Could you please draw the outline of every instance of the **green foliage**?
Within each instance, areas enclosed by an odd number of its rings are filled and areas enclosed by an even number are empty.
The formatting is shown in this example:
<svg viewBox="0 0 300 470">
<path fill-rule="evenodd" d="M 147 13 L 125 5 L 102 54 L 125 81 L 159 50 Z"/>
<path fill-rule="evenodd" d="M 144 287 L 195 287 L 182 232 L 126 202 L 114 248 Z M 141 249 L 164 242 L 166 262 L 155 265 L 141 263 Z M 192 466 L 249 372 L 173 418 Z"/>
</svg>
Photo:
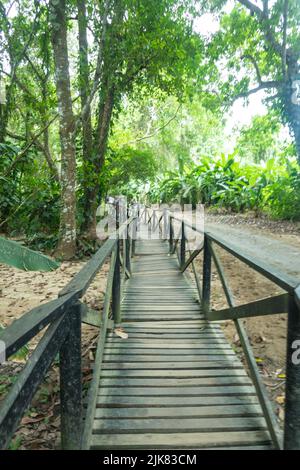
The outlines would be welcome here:
<svg viewBox="0 0 300 470">
<path fill-rule="evenodd" d="M 266 160 L 275 156 L 279 146 L 278 142 L 279 138 L 280 122 L 279 124 L 278 116 L 273 113 L 269 113 L 262 116 L 254 116 L 250 125 L 251 126 L 245 126 L 241 129 L 239 137 L 238 136 L 235 152 L 244 159 L 258 163 L 263 160 L 266 161 Z"/>
<path fill-rule="evenodd" d="M 149 148 L 137 149 L 127 146 L 115 150 L 111 149 L 107 158 L 104 170 L 106 174 L 107 181 L 106 185 L 110 192 L 112 188 L 116 188 L 117 192 L 119 186 L 126 184 L 131 180 L 140 181 L 147 179 L 154 179 L 157 172 L 157 160 L 152 152 Z"/>
<path fill-rule="evenodd" d="M 293 219 L 300 220 L 300 173 L 298 169 L 287 164 L 287 172 L 284 174 L 279 176 L 270 184 L 264 188 L 264 197 L 266 210 L 275 218 L 282 219 Z"/>
<path fill-rule="evenodd" d="M 16 242 L 0 237 L 0 262 L 20 269 L 34 271 L 51 271 L 59 267 L 58 263 L 55 262 L 49 258 L 37 252 L 31 250 L 27 248 Z"/>
<path fill-rule="evenodd" d="M 275 110 L 281 118 L 282 123 L 287 123 L 295 140 L 299 164 L 300 162 L 300 149 L 299 106 L 292 103 L 291 97 L 293 92 L 292 84 L 299 79 L 300 39 L 300 19 L 299 0 L 284 1 L 280 0 L 257 2 L 239 0 L 228 5 L 228 9 L 219 12 L 219 28 L 207 44 L 207 54 L 210 65 L 210 69 L 214 71 L 214 77 L 219 77 L 219 85 L 218 90 L 221 101 L 227 106 L 231 106 L 234 100 L 238 98 L 248 99 L 253 94 L 263 90 L 263 97 L 269 108 Z M 214 11 L 217 2 L 213 0 L 207 2 L 207 7 Z"/>
<path fill-rule="evenodd" d="M 8 449 L 11 450 L 19 450 L 22 444 L 22 437 L 20 436 L 18 436 L 10 442 Z"/>
<path fill-rule="evenodd" d="M 183 173 L 170 172 L 164 176 L 156 179 L 153 183 L 139 185 L 137 182 L 132 182 L 123 189 L 125 194 L 131 199 L 143 199 L 153 203 L 170 203 L 191 204 L 195 205 L 199 203 L 233 212 L 241 212 L 249 210 L 266 213 L 275 218 L 300 220 L 300 175 L 295 161 L 286 162 L 282 159 L 271 159 L 261 164 L 249 164 L 237 161 L 233 156 L 226 157 L 222 155 L 219 159 L 203 158 L 199 164 L 195 164 Z"/>
</svg>

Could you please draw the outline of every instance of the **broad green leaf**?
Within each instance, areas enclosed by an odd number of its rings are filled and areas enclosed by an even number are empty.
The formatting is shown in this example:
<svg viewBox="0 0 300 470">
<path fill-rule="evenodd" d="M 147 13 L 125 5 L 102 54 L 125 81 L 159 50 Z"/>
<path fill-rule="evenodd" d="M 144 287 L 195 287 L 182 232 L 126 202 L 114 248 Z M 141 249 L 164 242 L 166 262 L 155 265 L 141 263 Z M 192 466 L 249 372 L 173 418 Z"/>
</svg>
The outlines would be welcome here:
<svg viewBox="0 0 300 470">
<path fill-rule="evenodd" d="M 30 271 L 51 271 L 57 269 L 59 266 L 59 264 L 48 257 L 38 252 L 29 249 L 14 241 L 8 240 L 0 236 L 0 263 L 6 264 L 23 270 Z"/>
</svg>

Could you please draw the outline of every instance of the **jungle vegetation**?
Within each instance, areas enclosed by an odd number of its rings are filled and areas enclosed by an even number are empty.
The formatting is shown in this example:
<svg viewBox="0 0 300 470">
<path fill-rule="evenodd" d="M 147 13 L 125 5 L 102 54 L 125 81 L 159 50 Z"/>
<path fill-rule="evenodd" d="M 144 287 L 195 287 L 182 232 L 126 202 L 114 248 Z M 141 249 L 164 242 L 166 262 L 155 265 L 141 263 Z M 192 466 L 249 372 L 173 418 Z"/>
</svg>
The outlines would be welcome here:
<svg viewBox="0 0 300 470">
<path fill-rule="evenodd" d="M 97 208 L 108 194 L 126 194 L 132 201 L 200 203 L 236 212 L 250 210 L 277 218 L 300 219 L 300 76 L 299 67 L 300 45 L 300 15 L 299 0 L 226 1 L 158 0 L 0 0 L 0 232 L 6 236 L 25 235 L 29 243 L 44 248 L 55 248 L 56 257 L 69 259 L 74 256 L 80 239 L 94 240 Z M 228 114 L 236 100 L 247 102 L 251 96 L 262 92 L 266 113 L 253 116 L 250 123 L 228 133 Z M 202 29 L 201 17 L 213 19 L 215 27 L 208 33 Z"/>
</svg>

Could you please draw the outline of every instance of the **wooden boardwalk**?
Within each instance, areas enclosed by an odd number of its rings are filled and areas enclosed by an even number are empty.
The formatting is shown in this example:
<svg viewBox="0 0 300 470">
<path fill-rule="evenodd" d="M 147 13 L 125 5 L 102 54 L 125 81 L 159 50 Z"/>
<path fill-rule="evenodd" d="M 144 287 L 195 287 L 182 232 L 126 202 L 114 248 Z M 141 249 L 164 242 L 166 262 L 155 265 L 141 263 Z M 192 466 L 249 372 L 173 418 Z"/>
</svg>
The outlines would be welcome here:
<svg viewBox="0 0 300 470">
<path fill-rule="evenodd" d="M 226 340 L 219 325 L 207 323 L 201 313 L 196 291 L 185 275 L 180 273 L 176 255 L 168 256 L 168 243 L 160 240 L 141 240 L 136 242 L 136 255 L 132 264 L 132 277 L 126 284 L 122 306 L 122 325 L 129 339 L 122 339 L 110 330 L 107 335 L 102 366 L 90 448 L 99 449 L 271 449 L 271 442 L 264 417 L 253 385 L 240 361 Z"/>
</svg>

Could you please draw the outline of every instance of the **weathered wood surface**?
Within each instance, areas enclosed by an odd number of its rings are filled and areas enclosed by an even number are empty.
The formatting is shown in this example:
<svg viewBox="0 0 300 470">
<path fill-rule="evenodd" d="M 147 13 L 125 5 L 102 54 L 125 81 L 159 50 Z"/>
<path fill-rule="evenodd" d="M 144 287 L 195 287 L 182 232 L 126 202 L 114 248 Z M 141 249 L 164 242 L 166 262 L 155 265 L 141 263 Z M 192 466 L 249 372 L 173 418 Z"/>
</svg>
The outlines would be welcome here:
<svg viewBox="0 0 300 470">
<path fill-rule="evenodd" d="M 243 366 L 227 342 L 218 324 L 208 324 L 200 310 L 197 292 L 180 271 L 175 255 L 168 255 L 168 243 L 158 240 L 136 241 L 136 256 L 131 264 L 132 277 L 127 281 L 121 310 L 122 326 L 128 335 L 128 339 L 122 339 L 113 332 L 108 332 L 104 352 L 90 444 L 90 449 L 209 449 L 213 448 L 256 449 L 272 449 L 270 437 L 254 387 Z"/>
</svg>

